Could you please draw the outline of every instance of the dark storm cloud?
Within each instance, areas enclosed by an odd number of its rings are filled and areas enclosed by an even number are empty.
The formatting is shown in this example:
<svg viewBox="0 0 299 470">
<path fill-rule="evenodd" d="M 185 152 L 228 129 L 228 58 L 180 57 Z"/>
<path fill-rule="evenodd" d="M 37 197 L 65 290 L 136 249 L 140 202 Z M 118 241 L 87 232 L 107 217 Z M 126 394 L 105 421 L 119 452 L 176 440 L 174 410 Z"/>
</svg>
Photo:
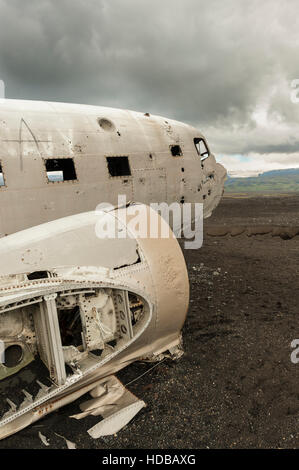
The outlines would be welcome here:
<svg viewBox="0 0 299 470">
<path fill-rule="evenodd" d="M 196 125 L 207 133 L 216 150 L 223 153 L 274 152 L 294 152 L 298 143 L 294 134 L 298 122 L 299 106 L 290 101 L 290 81 L 299 76 L 298 57 L 299 43 L 296 1 L 281 2 L 277 0 L 252 1 L 234 0 L 225 1 L 171 0 L 0 0 L 0 76 L 6 83 L 7 97 L 78 102 L 97 104 L 141 110 L 176 118 Z M 266 111 L 267 121 L 263 116 Z"/>
</svg>

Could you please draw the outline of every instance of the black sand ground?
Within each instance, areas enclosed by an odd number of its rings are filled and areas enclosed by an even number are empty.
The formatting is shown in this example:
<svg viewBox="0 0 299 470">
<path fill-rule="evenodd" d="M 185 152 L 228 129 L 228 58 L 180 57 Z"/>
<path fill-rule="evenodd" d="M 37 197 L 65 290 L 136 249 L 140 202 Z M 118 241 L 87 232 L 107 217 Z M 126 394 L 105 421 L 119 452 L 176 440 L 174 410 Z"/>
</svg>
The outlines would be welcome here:
<svg viewBox="0 0 299 470">
<path fill-rule="evenodd" d="M 299 448 L 299 365 L 291 364 L 291 340 L 299 337 L 298 280 L 299 236 L 286 240 L 268 234 L 250 236 L 245 232 L 238 236 L 206 236 L 202 250 L 185 252 L 191 287 L 191 298 L 189 314 L 184 330 L 185 356 L 177 363 L 166 361 L 128 388 L 149 405 L 123 430 L 115 437 L 109 437 L 93 441 L 85 431 L 99 420 L 91 417 L 79 422 L 68 417 L 78 411 L 78 403 L 74 403 L 47 417 L 35 425 L 0 443 L 0 448 L 45 448 L 37 436 L 40 430 L 49 440 L 51 448 L 66 448 L 64 441 L 54 433 L 60 434 L 76 443 L 78 448 L 126 449 L 143 448 L 253 448 L 261 447 Z M 225 198 L 210 220 L 206 222 L 206 234 L 214 227 L 230 226 L 283 226 L 294 227 L 299 225 L 299 196 L 254 198 Z M 126 384 L 152 366 L 143 364 L 135 364 L 118 374 L 122 381 Z"/>
</svg>

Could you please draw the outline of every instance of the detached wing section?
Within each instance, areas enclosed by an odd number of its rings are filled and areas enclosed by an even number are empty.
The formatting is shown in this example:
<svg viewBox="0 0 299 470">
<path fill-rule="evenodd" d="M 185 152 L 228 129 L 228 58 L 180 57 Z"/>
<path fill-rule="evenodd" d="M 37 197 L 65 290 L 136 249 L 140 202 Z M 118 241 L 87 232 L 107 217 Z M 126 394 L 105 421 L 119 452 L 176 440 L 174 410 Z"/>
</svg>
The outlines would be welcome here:
<svg viewBox="0 0 299 470">
<path fill-rule="evenodd" d="M 0 366 L 0 439 L 5 437 L 23 428 L 50 412 L 92 390 L 103 380 L 134 361 L 141 359 L 153 360 L 169 349 L 174 356 L 180 344 L 180 334 L 187 312 L 189 297 L 188 277 L 184 259 L 178 244 L 167 224 L 151 209 L 141 204 L 97 213 L 85 213 L 51 222 L 10 236 L 0 240 L 0 336 L 5 354 L 4 361 Z M 119 414 L 113 412 L 112 422 L 118 415 L 121 421 L 130 420 L 140 403 L 122 391 Z M 149 236 L 153 219 L 160 226 L 155 238 Z M 91 432 L 96 436 L 106 432 L 106 422 Z M 120 391 L 121 387 L 114 383 L 111 388 Z M 112 431 L 119 425 L 114 422 Z"/>
</svg>

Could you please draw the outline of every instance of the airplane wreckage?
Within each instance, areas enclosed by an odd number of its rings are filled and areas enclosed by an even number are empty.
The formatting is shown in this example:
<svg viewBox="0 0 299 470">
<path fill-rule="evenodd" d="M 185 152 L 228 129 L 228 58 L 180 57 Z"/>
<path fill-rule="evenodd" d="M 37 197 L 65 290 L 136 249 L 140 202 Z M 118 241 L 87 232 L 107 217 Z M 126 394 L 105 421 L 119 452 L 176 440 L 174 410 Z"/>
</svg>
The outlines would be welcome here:
<svg viewBox="0 0 299 470">
<path fill-rule="evenodd" d="M 148 205 L 154 202 L 179 203 L 181 208 L 187 203 L 203 203 L 204 218 L 210 215 L 221 199 L 226 173 L 211 152 L 205 139 L 197 129 L 179 122 L 148 114 L 91 106 L 2 99 L 0 103 L 0 258 L 0 343 L 3 347 L 3 359 L 0 363 L 0 440 L 15 433 L 48 414 L 88 393 L 92 397 L 81 405 L 81 412 L 73 418 L 80 419 L 90 415 L 103 417 L 98 424 L 89 430 L 90 436 L 97 438 L 117 432 L 134 417 L 145 404 L 126 389 L 115 376 L 117 372 L 135 361 L 158 361 L 166 355 L 175 359 L 181 355 L 181 331 L 186 317 L 189 300 L 188 275 L 182 251 L 174 236 L 152 238 L 148 233 L 142 237 L 130 225 L 132 207 L 142 209 L 144 222 L 151 218 L 154 210 Z M 100 238 L 94 229 L 103 216 L 117 221 L 118 230 L 126 236 L 111 238 Z M 119 207 L 117 203 L 119 193 L 136 202 Z M 103 202 L 113 205 L 108 211 L 98 212 L 94 209 Z M 166 221 L 156 213 L 161 227 L 173 233 Z"/>
</svg>

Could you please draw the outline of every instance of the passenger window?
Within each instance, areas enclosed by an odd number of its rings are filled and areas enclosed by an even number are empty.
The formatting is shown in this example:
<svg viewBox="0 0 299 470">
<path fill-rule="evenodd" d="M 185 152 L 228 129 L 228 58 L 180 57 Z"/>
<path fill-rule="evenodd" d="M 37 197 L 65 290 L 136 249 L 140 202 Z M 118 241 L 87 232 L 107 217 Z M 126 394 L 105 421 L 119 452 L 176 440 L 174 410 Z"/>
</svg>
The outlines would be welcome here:
<svg viewBox="0 0 299 470">
<path fill-rule="evenodd" d="M 126 156 L 122 156 L 118 157 L 108 157 L 106 158 L 109 172 L 111 177 L 124 176 L 131 176 L 131 171 L 128 157 Z"/>
<path fill-rule="evenodd" d="M 73 159 L 71 158 L 63 158 L 59 159 L 49 159 L 45 161 L 48 180 L 50 182 L 59 182 L 77 180 L 77 177 Z"/>
<path fill-rule="evenodd" d="M 195 137 L 194 142 L 198 155 L 201 156 L 201 161 L 203 161 L 208 158 L 210 154 L 206 144 L 204 140 L 201 138 L 196 138 Z"/>
<path fill-rule="evenodd" d="M 3 172 L 2 168 L 2 164 L 0 162 L 0 187 L 4 187 L 5 185 L 4 175 Z"/>
<path fill-rule="evenodd" d="M 170 147 L 170 151 L 171 149 L 172 156 L 177 157 L 177 156 L 181 156 L 183 155 L 181 147 L 178 145 L 173 145 L 171 146 Z"/>
</svg>

